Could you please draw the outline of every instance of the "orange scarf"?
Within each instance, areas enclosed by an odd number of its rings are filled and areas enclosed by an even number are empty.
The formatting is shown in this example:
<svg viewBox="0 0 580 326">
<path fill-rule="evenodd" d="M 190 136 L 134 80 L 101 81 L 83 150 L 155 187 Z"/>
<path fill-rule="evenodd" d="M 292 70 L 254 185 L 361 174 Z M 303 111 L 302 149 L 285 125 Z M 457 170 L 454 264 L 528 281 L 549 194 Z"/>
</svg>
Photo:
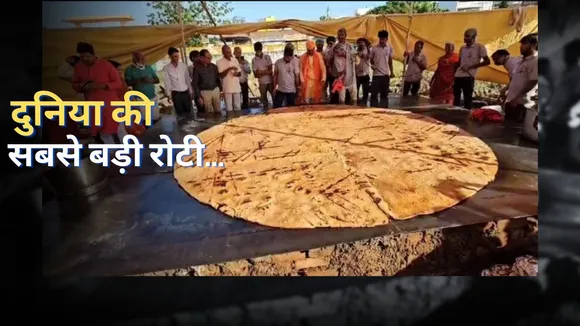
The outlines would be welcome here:
<svg viewBox="0 0 580 326">
<path fill-rule="evenodd" d="M 304 85 L 302 85 L 300 97 L 304 100 L 309 92 L 314 95 L 312 96 L 315 103 L 319 103 L 322 99 L 322 69 L 320 64 L 322 57 L 319 52 L 315 52 L 312 56 L 312 60 L 313 64 L 312 67 L 308 64 L 308 60 L 310 55 L 306 53 L 302 55 L 300 59 L 301 73 L 304 79 Z M 312 74 L 314 77 L 314 84 L 312 84 L 313 81 L 309 80 L 309 76 Z"/>
</svg>

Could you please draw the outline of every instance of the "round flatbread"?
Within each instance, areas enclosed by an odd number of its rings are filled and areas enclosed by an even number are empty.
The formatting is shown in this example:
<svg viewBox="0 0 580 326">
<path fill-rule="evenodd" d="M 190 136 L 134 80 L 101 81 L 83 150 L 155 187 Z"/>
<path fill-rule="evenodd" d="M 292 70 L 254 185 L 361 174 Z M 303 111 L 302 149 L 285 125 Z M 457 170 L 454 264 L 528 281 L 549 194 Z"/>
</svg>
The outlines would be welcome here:
<svg viewBox="0 0 580 326">
<path fill-rule="evenodd" d="M 211 128 L 197 135 L 207 146 L 204 155 L 205 162 L 225 162 L 225 167 L 200 168 L 176 166 L 175 177 L 181 187 L 196 199 L 230 216 L 272 227 L 287 228 L 349 227 L 369 227 L 386 224 L 391 219 L 406 219 L 443 210 L 473 195 L 492 181 L 498 170 L 497 160 L 491 149 L 482 141 L 459 128 L 422 115 L 395 110 L 375 109 L 353 109 L 347 106 L 320 106 L 282 109 L 264 115 L 241 117 Z"/>
</svg>

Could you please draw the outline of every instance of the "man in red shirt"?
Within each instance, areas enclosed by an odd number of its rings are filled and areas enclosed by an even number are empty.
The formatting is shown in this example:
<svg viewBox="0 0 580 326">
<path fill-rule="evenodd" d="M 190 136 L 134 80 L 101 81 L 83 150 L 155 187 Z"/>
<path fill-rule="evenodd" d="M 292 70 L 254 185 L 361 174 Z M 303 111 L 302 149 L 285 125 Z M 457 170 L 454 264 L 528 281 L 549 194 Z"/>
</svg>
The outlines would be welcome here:
<svg viewBox="0 0 580 326">
<path fill-rule="evenodd" d="M 119 143 L 126 134 L 124 126 L 114 121 L 112 117 L 113 108 L 109 102 L 118 100 L 118 92 L 122 89 L 123 85 L 118 71 L 109 61 L 96 57 L 94 49 L 91 44 L 80 42 L 77 46 L 77 51 L 82 61 L 75 66 L 72 86 L 74 90 L 85 95 L 86 101 L 103 101 L 104 105 L 101 110 L 101 126 L 91 125 L 91 133 L 98 141 L 110 144 Z M 90 120 L 94 123 L 95 119 L 95 115 L 93 113 Z"/>
</svg>

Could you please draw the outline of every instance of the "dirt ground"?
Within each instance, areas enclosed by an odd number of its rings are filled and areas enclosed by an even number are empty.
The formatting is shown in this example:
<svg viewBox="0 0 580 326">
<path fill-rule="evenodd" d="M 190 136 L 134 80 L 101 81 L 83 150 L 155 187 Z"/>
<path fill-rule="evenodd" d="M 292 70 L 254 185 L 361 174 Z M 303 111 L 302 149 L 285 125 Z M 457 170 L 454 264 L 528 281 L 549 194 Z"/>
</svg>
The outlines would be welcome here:
<svg viewBox="0 0 580 326">
<path fill-rule="evenodd" d="M 537 256 L 538 222 L 537 218 L 522 218 L 511 220 L 503 220 L 482 225 L 476 225 L 447 229 L 387 236 L 310 250 L 235 261 L 218 264 L 192 267 L 146 274 L 142 276 L 380 276 L 413 275 L 427 276 L 436 275 L 480 275 L 483 270 L 498 264 L 512 264 L 516 258 L 525 255 Z"/>
</svg>

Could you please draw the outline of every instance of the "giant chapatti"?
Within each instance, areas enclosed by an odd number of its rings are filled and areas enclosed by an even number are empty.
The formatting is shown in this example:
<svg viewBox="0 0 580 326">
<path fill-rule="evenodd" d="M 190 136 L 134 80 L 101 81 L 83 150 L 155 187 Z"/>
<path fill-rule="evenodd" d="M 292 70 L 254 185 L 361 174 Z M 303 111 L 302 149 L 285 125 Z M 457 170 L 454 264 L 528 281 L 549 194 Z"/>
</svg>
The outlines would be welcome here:
<svg viewBox="0 0 580 326">
<path fill-rule="evenodd" d="M 230 216 L 272 227 L 289 228 L 346 227 L 369 227 L 386 224 L 391 219 L 407 219 L 444 210 L 471 196 L 494 180 L 498 167 L 497 160 L 491 149 L 479 139 L 456 127 L 422 115 L 402 111 L 379 109 L 352 109 L 352 107 L 325 106 L 334 110 L 327 110 L 292 108 L 269 114 L 237 118 L 202 132 L 198 136 L 207 146 L 204 155 L 205 162 L 225 162 L 224 168 L 203 168 L 175 166 L 175 177 L 182 188 L 196 199 Z"/>
</svg>

